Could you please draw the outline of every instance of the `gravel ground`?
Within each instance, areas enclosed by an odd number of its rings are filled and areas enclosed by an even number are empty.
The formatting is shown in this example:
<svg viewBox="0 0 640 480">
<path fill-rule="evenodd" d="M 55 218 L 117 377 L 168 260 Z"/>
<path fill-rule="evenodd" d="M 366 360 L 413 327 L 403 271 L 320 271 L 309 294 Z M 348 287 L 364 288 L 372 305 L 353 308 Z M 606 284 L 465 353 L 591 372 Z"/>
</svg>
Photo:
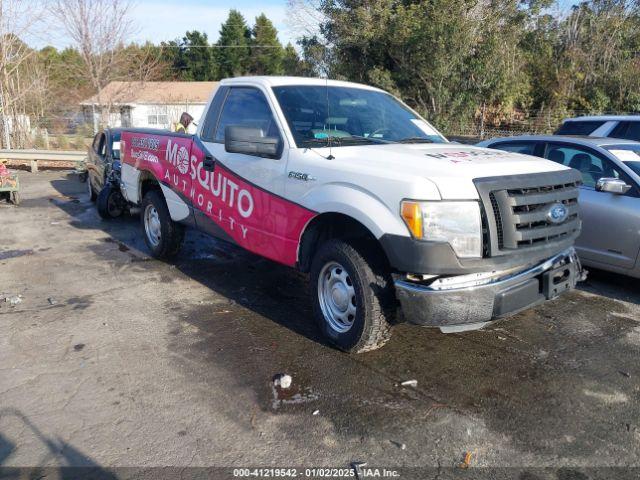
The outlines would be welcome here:
<svg viewBox="0 0 640 480">
<path fill-rule="evenodd" d="M 594 271 L 577 291 L 479 332 L 443 335 L 438 331 L 401 324 L 385 349 L 353 357 L 326 346 L 311 320 L 306 278 L 294 271 L 190 231 L 180 257 L 170 265 L 149 258 L 141 236 L 139 219 L 131 215 L 111 222 L 101 221 L 76 176 L 62 172 L 21 173 L 23 203 L 18 207 L 0 204 L 0 297 L 22 295 L 20 304 L 0 303 L 0 475 L 22 479 L 20 467 L 51 467 L 40 478 L 67 478 L 57 466 L 90 467 L 112 478 L 142 478 L 140 471 L 159 479 L 158 467 L 182 467 L 161 472 L 178 472 L 185 479 L 207 471 L 210 478 L 232 477 L 232 467 L 349 467 L 354 461 L 398 471 L 402 478 L 447 478 L 451 476 L 536 479 L 620 478 L 640 472 L 627 467 L 640 467 L 640 292 L 636 280 Z M 286 394 L 273 387 L 273 376 L 283 372 L 292 375 L 293 386 Z M 401 381 L 417 379 L 417 387 L 401 387 Z M 226 467 L 222 470 L 196 470 L 187 467 Z M 465 455 L 471 468 L 463 470 Z"/>
</svg>

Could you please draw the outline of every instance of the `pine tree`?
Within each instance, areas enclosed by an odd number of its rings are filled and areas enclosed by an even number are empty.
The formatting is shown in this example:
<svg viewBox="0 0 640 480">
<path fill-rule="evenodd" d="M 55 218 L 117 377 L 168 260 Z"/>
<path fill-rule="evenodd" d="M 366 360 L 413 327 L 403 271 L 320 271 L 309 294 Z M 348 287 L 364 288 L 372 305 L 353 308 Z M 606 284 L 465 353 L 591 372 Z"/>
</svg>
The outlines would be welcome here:
<svg viewBox="0 0 640 480">
<path fill-rule="evenodd" d="M 292 44 L 288 43 L 284 49 L 283 54 L 282 62 L 283 68 L 283 73 L 286 75 L 290 75 L 295 76 L 302 75 L 302 71 L 300 58 L 297 52 Z"/>
<path fill-rule="evenodd" d="M 183 77 L 185 80 L 206 81 L 213 80 L 216 76 L 215 68 L 216 66 L 214 56 L 209 44 L 207 34 L 194 30 L 186 33 L 182 40 L 184 67 Z"/>
<path fill-rule="evenodd" d="M 220 78 L 230 77 L 242 75 L 246 73 L 249 65 L 251 33 L 243 16 L 237 10 L 231 9 L 225 23 L 221 26 L 220 35 L 217 44 L 218 48 L 217 55 Z"/>
<path fill-rule="evenodd" d="M 272 22 L 267 18 L 265 14 L 261 14 L 256 19 L 252 34 L 250 69 L 251 73 L 259 75 L 278 75 L 283 73 L 283 58 L 284 52 L 282 46 L 277 37 L 277 31 Z"/>
</svg>

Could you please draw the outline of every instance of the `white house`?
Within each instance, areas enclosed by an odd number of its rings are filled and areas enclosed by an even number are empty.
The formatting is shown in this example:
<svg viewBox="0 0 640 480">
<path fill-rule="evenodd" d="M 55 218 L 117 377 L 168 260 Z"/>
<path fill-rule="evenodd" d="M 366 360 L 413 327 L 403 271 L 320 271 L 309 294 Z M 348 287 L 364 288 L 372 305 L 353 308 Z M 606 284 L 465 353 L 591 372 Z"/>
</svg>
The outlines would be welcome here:
<svg viewBox="0 0 640 480">
<path fill-rule="evenodd" d="M 85 121 L 96 126 L 105 123 L 111 127 L 140 127 L 172 129 L 179 120 L 181 113 L 185 111 L 191 114 L 197 123 L 200 118 L 209 98 L 218 86 L 218 82 L 183 82 L 179 81 L 161 82 L 114 82 L 108 84 L 100 93 L 80 103 Z"/>
</svg>

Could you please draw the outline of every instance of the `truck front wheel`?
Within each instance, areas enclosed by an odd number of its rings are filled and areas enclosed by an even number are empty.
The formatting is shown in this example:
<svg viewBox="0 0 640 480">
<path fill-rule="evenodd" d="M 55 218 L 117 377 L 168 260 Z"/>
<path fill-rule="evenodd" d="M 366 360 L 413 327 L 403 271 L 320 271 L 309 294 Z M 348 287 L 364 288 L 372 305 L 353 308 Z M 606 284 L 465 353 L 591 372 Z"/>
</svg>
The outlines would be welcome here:
<svg viewBox="0 0 640 480">
<path fill-rule="evenodd" d="M 145 194 L 142 203 L 142 209 L 141 220 L 145 241 L 153 257 L 161 259 L 166 259 L 175 256 L 181 248 L 184 237 L 184 227 L 172 220 L 165 201 L 160 192 L 153 190 Z"/>
<path fill-rule="evenodd" d="M 99 214 L 102 218 L 107 220 L 119 217 L 123 214 L 125 207 L 125 202 L 118 188 L 108 183 L 103 188 L 97 196 L 96 206 Z"/>
<path fill-rule="evenodd" d="M 328 241 L 321 246 L 312 263 L 310 272 L 311 278 L 311 294 L 313 299 L 314 315 L 323 334 L 336 346 L 342 350 L 352 353 L 360 353 L 380 348 L 390 339 L 392 322 L 396 312 L 396 304 L 392 280 L 387 269 L 376 259 L 376 255 L 364 245 L 354 246 L 341 240 L 334 239 Z"/>
</svg>

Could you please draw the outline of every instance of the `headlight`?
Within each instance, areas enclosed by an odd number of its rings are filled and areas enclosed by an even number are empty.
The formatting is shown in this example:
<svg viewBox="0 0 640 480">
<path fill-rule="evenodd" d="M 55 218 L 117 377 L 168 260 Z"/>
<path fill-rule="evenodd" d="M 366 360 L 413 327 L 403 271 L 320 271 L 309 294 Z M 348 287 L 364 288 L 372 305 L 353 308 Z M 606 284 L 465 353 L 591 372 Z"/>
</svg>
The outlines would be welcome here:
<svg viewBox="0 0 640 480">
<path fill-rule="evenodd" d="M 444 242 L 449 243 L 459 258 L 482 257 L 482 232 L 480 208 L 478 202 L 470 201 L 440 201 L 426 202 L 404 201 L 401 207 L 402 216 L 413 237 L 422 240 Z"/>
</svg>

